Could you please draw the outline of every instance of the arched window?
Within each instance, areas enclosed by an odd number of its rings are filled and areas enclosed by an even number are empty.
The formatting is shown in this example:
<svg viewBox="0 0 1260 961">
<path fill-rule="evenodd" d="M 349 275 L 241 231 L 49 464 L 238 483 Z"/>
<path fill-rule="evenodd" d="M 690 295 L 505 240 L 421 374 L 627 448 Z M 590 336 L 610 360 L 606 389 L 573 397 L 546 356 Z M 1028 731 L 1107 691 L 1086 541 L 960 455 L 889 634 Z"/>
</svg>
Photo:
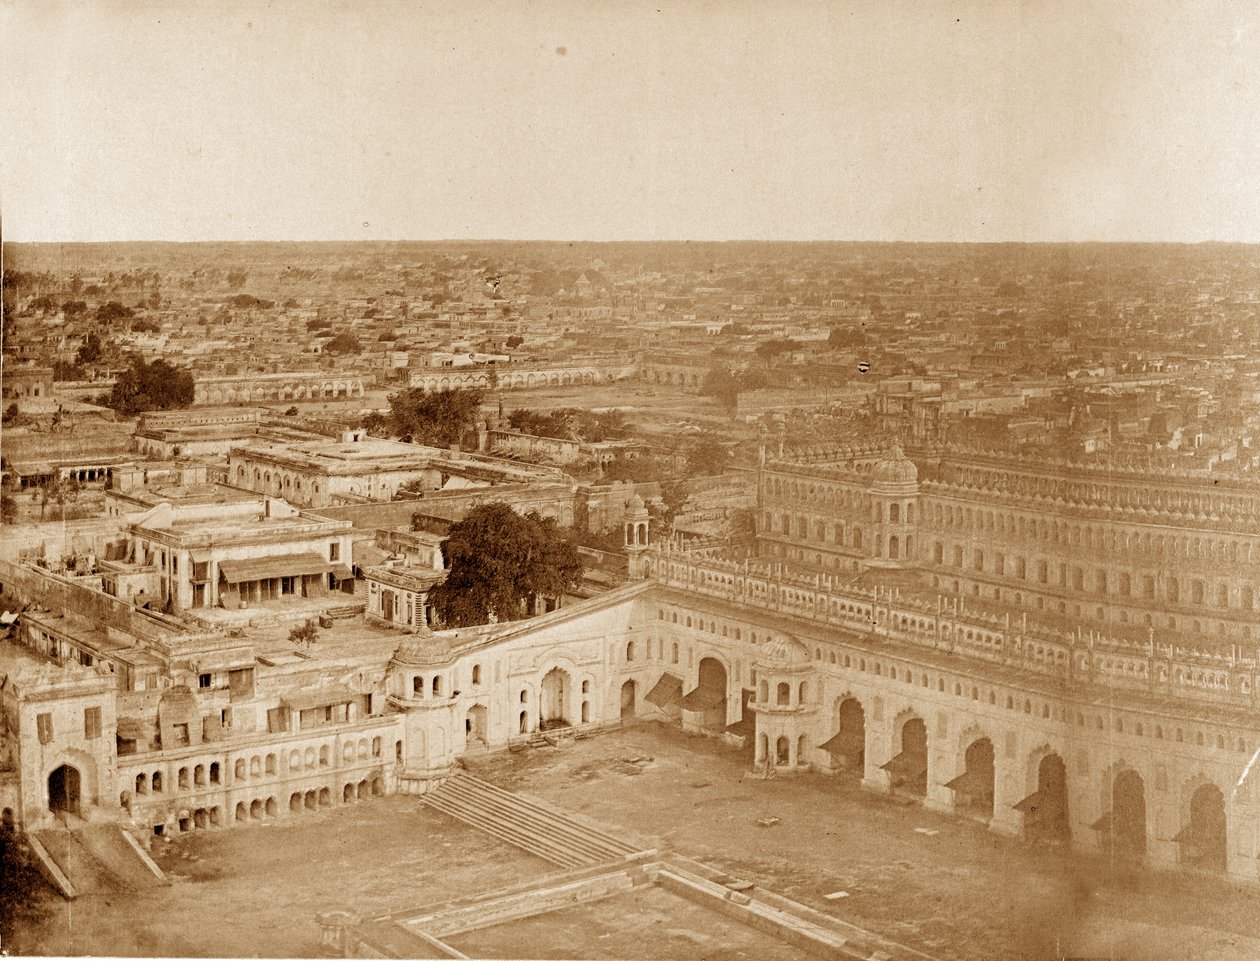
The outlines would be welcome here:
<svg viewBox="0 0 1260 961">
<path fill-rule="evenodd" d="M 785 682 L 780 682 L 777 686 L 777 705 L 788 705 L 790 701 L 790 685 Z"/>
</svg>

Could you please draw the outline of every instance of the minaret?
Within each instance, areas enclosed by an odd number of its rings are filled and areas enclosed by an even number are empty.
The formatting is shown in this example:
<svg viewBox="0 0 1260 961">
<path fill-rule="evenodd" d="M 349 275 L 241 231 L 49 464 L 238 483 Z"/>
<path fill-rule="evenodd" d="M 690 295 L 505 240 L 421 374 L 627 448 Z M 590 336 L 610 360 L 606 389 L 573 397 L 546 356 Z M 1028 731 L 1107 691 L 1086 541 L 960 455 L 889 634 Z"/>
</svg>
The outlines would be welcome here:
<svg viewBox="0 0 1260 961">
<path fill-rule="evenodd" d="M 629 557 L 629 572 L 631 577 L 638 577 L 642 565 L 641 558 L 649 545 L 650 516 L 643 498 L 636 492 L 626 503 L 623 517 L 624 545 Z"/>
</svg>

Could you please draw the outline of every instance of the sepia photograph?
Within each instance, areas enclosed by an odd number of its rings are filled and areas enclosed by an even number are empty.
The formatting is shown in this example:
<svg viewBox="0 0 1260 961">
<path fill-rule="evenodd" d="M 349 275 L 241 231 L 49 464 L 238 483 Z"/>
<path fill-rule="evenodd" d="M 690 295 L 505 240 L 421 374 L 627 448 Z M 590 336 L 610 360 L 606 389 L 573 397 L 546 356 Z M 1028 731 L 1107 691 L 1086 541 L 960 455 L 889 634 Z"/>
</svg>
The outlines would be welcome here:
<svg viewBox="0 0 1260 961">
<path fill-rule="evenodd" d="M 561 961 L 1257 961 L 1260 939 L 1260 4 L 1229 0 L 0 0 L 0 955 L 43 957 L 501 959 Z"/>
</svg>

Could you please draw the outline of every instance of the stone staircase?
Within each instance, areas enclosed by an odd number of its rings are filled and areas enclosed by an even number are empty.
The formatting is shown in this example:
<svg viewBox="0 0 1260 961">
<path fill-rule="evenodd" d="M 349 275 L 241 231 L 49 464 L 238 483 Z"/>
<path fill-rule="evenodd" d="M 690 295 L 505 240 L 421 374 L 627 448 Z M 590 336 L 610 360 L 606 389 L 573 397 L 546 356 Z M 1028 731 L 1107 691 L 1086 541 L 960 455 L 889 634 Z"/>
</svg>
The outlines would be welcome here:
<svg viewBox="0 0 1260 961">
<path fill-rule="evenodd" d="M 461 773 L 448 778 L 437 790 L 421 796 L 422 803 L 552 863 L 565 867 L 578 867 L 627 859 L 641 852 L 635 846 L 576 820 L 540 803 L 505 790 L 466 773 Z"/>
</svg>

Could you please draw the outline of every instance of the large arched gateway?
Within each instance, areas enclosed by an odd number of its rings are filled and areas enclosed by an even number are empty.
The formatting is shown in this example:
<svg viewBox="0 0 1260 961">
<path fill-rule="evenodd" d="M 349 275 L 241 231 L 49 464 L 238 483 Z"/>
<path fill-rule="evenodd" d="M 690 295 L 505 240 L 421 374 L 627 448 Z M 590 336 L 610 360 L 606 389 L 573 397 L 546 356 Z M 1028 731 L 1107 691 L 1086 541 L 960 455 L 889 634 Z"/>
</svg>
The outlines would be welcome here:
<svg viewBox="0 0 1260 961">
<path fill-rule="evenodd" d="M 78 769 L 68 764 L 63 764 L 51 772 L 48 778 L 48 788 L 49 808 L 54 813 L 63 812 L 78 816 L 81 812 L 81 778 Z"/>
</svg>

